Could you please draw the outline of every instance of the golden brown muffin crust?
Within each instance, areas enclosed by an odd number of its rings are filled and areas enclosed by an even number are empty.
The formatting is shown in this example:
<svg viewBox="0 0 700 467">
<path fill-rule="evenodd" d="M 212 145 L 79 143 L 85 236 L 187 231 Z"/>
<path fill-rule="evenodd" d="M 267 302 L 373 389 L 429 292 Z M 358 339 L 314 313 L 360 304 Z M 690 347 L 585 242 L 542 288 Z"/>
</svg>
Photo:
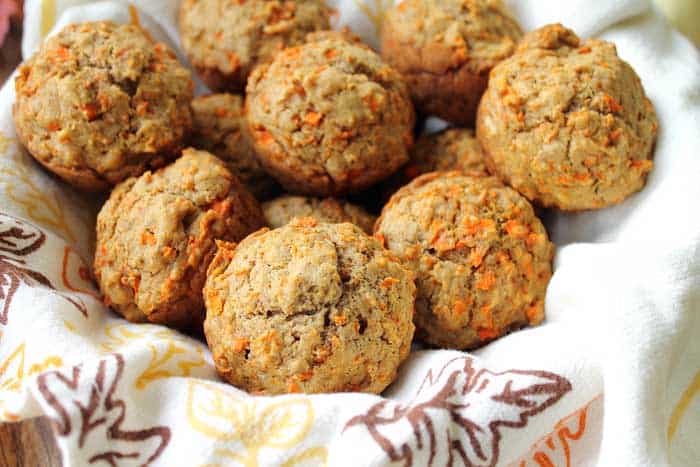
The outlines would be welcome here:
<svg viewBox="0 0 700 467">
<path fill-rule="evenodd" d="M 267 199 L 277 191 L 278 187 L 274 179 L 265 172 L 257 159 L 245 131 L 245 125 L 243 113 L 243 98 L 238 95 L 222 93 L 203 96 L 194 99 L 191 104 L 193 113 L 193 129 L 191 141 L 192 145 L 210 152 L 224 161 L 231 172 L 259 199 Z"/>
<path fill-rule="evenodd" d="M 433 172 L 419 177 L 397 192 L 384 208 L 375 228 L 375 235 L 410 268 L 416 273 L 417 295 L 415 321 L 418 336 L 430 344 L 447 348 L 468 349 L 477 347 L 514 329 L 528 324 L 535 325 L 543 320 L 545 291 L 550 278 L 553 247 L 542 224 L 525 198 L 493 177 L 470 177 L 458 172 Z"/>
<path fill-rule="evenodd" d="M 480 104 L 477 128 L 477 135 L 486 153 L 486 162 L 491 170 L 533 202 L 566 210 L 596 209 L 618 203 L 643 187 L 647 176 L 653 165 L 651 160 L 658 124 L 654 110 L 635 71 L 619 57 L 612 43 L 594 39 L 583 42 L 571 31 L 560 25 L 548 25 L 527 35 L 514 55 L 493 68 L 488 88 Z"/>
<path fill-rule="evenodd" d="M 245 89 L 247 79 L 254 67 L 269 60 L 283 48 L 303 43 L 308 33 L 329 28 L 329 19 L 331 11 L 322 0 L 299 0 L 291 1 L 269 0 L 185 0 L 181 3 L 179 19 L 182 44 L 191 62 L 205 83 L 215 91 L 240 91 Z"/>
<path fill-rule="evenodd" d="M 397 190 L 418 176 L 429 172 L 456 171 L 475 177 L 489 175 L 485 165 L 483 151 L 472 129 L 461 128 L 451 128 L 435 133 L 422 135 L 417 140 L 410 153 L 410 161 L 382 184 L 382 195 L 386 201 Z"/>
<path fill-rule="evenodd" d="M 350 222 L 358 226 L 366 233 L 371 236 L 376 218 L 368 213 L 361 207 L 343 200 L 331 198 L 318 199 L 320 198 L 285 195 L 262 204 L 263 212 L 268 225 L 274 229 L 290 223 L 295 218 L 312 218 L 319 222 L 334 223 Z"/>
<path fill-rule="evenodd" d="M 489 70 L 497 63 L 512 54 L 522 33 L 519 26 L 507 13 L 500 0 L 406 0 L 389 10 L 384 20 L 381 38 L 382 56 L 404 76 L 417 108 L 421 112 L 435 115 L 457 124 L 469 126 L 474 124 L 478 100 L 486 88 Z"/>
<path fill-rule="evenodd" d="M 191 126 L 191 115 L 189 105 L 193 90 L 190 74 L 176 59 L 174 53 L 163 44 L 154 42 L 135 25 L 120 25 L 110 22 L 71 24 L 46 41 L 39 51 L 20 68 L 15 82 L 17 98 L 14 108 L 14 118 L 19 139 L 39 162 L 71 184 L 86 190 L 104 190 L 130 176 L 137 176 L 147 169 L 160 166 L 178 155 Z"/>
<path fill-rule="evenodd" d="M 138 178 L 130 178 L 116 187 L 98 215 L 97 226 L 97 244 L 94 264 L 95 274 L 107 304 L 131 321 L 149 321 L 179 328 L 187 328 L 201 324 L 204 315 L 202 293 L 207 266 L 215 254 L 215 240 L 238 241 L 264 224 L 261 210 L 254 198 L 226 168 L 223 162 L 207 152 L 186 149 L 178 160 L 155 173 L 147 172 Z"/>
<path fill-rule="evenodd" d="M 322 392 L 355 391 L 379 393 L 394 380 L 398 366 L 408 355 L 414 330 L 412 319 L 415 288 L 411 273 L 376 241 L 352 224 L 325 224 L 306 217 L 271 231 L 265 229 L 249 236 L 237 246 L 222 242 L 209 270 L 204 293 L 207 309 L 204 331 L 218 371 L 223 378 L 241 388 L 254 393 L 275 394 L 290 392 Z"/>
<path fill-rule="evenodd" d="M 246 101 L 246 114 L 256 153 L 264 167 L 290 192 L 320 196 L 335 196 L 363 189 L 388 176 L 408 159 L 407 150 L 412 144 L 413 110 L 406 88 L 399 75 L 366 46 L 348 41 L 337 35 L 329 35 L 318 40 L 282 51 L 270 64 L 258 67 L 249 80 Z"/>
</svg>

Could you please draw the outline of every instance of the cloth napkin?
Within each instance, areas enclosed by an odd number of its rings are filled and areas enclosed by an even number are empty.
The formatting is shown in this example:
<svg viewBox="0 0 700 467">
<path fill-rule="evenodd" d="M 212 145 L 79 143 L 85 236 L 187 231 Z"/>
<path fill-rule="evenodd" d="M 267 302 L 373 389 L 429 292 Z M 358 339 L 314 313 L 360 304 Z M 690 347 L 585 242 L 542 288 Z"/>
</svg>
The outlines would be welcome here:
<svg viewBox="0 0 700 467">
<path fill-rule="evenodd" d="M 545 222 L 558 247 L 554 275 L 547 292 L 545 324 L 511 334 L 473 353 L 434 350 L 413 352 L 396 381 L 383 395 L 347 394 L 253 397 L 218 380 L 205 344 L 161 326 L 129 324 L 102 305 L 90 277 L 95 215 L 100 202 L 74 191 L 45 173 L 17 143 L 10 110 L 15 98 L 12 81 L 0 90 L 0 420 L 13 421 L 41 415 L 51 417 L 65 466 L 100 465 L 246 465 L 380 465 L 649 466 L 700 465 L 700 261 L 700 58 L 696 49 L 674 31 L 642 0 L 511 0 L 510 8 L 526 30 L 557 21 L 574 28 L 583 37 L 596 36 L 616 43 L 620 55 L 637 70 L 660 118 L 660 131 L 651 175 L 644 190 L 616 207 L 578 214 L 546 213 Z M 101 19 L 132 22 L 129 3 L 70 0 L 26 0 L 24 57 L 31 56 L 46 35 L 71 22 Z M 377 45 L 377 26 L 391 0 L 329 2 L 339 11 L 337 26 L 348 24 L 370 44 Z M 176 0 L 135 0 L 141 25 L 177 49 Z"/>
</svg>

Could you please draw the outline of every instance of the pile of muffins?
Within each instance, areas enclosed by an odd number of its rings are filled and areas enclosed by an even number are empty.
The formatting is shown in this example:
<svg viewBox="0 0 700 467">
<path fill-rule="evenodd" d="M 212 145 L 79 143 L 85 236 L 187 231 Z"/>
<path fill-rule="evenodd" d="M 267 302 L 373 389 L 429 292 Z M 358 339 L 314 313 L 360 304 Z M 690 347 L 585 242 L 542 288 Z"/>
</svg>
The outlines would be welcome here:
<svg viewBox="0 0 700 467">
<path fill-rule="evenodd" d="M 658 120 L 635 71 L 618 56 L 614 44 L 599 40 L 581 41 L 571 30 L 554 23 L 525 35 L 498 0 L 405 0 L 385 15 L 379 55 L 348 31 L 329 31 L 332 10 L 320 0 L 183 0 L 180 11 L 181 42 L 195 71 L 216 94 L 194 98 L 192 76 L 170 49 L 137 26 L 98 22 L 71 25 L 49 39 L 20 69 L 16 82 L 15 122 L 20 141 L 43 167 L 82 191 L 112 191 L 98 216 L 94 275 L 107 305 L 130 321 L 158 323 L 205 336 L 221 377 L 252 393 L 359 391 L 381 393 L 393 380 L 415 337 L 428 346 L 469 350 L 544 319 L 545 292 L 552 273 L 553 246 L 538 215 L 539 207 L 571 211 L 603 208 L 618 203 L 642 188 L 651 167 Z M 456 126 L 414 139 L 417 117 L 437 116 Z"/>
</svg>

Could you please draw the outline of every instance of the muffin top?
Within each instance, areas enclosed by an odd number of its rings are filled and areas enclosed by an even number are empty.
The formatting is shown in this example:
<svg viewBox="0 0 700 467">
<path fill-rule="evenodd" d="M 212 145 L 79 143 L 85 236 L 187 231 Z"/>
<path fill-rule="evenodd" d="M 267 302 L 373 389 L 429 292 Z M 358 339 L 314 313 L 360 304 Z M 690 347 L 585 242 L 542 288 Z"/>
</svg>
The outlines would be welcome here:
<svg viewBox="0 0 700 467">
<path fill-rule="evenodd" d="M 439 132 L 420 136 L 410 152 L 410 161 L 385 182 L 382 191 L 386 199 L 398 189 L 418 176 L 429 172 L 440 171 L 459 171 L 471 176 L 488 176 L 484 160 L 483 152 L 473 130 L 464 128 L 451 128 Z"/>
<path fill-rule="evenodd" d="M 423 71 L 442 73 L 459 68 L 466 67 L 475 74 L 485 74 L 497 63 L 512 54 L 522 34 L 519 26 L 507 13 L 500 0 L 406 0 L 387 12 L 383 26 L 382 35 L 383 44 L 392 41 L 388 48 L 403 51 L 402 57 L 395 57 L 395 61 L 402 72 Z"/>
<path fill-rule="evenodd" d="M 236 246 L 221 242 L 218 252 L 210 267 L 204 293 L 207 309 L 204 329 L 218 372 L 228 381 L 241 388 L 256 393 L 359 391 L 379 393 L 395 378 L 397 367 L 408 355 L 414 330 L 412 318 L 415 287 L 410 272 L 375 240 L 350 223 L 338 224 L 318 223 L 307 217 L 272 231 L 264 229 L 248 237 Z"/>
<path fill-rule="evenodd" d="M 266 198 L 275 191 L 277 186 L 273 178 L 266 173 L 258 161 L 248 139 L 245 134 L 245 125 L 243 113 L 243 98 L 238 95 L 223 93 L 202 96 L 194 99 L 191 104 L 193 115 L 193 130 L 190 142 L 196 147 L 209 151 L 224 161 L 229 169 L 257 198 L 262 199 Z"/>
<path fill-rule="evenodd" d="M 176 156 L 191 125 L 190 103 L 193 87 L 189 72 L 176 59 L 174 53 L 161 43 L 154 43 L 139 27 L 106 22 L 71 24 L 47 40 L 36 54 L 20 67 L 16 80 L 17 99 L 14 109 L 15 122 L 20 139 L 34 157 L 71 183 L 86 189 L 104 189 L 130 176 L 138 175 L 149 167 L 161 165 L 170 157 Z"/>
<path fill-rule="evenodd" d="M 183 46 L 193 65 L 200 73 L 205 82 L 214 90 L 228 90 L 239 91 L 245 88 L 247 78 L 254 67 L 270 59 L 285 47 L 302 43 L 309 32 L 329 28 L 329 19 L 331 11 L 322 0 L 297 0 L 293 1 L 265 0 L 242 1 L 236 0 L 183 0 L 180 9 L 180 33 Z"/>
<path fill-rule="evenodd" d="M 527 35 L 512 57 L 502 62 L 492 70 L 488 88 L 480 104 L 477 133 L 486 153 L 486 162 L 493 171 L 528 198 L 540 204 L 570 210 L 598 208 L 619 202 L 642 187 L 653 164 L 650 159 L 658 125 L 654 110 L 635 71 L 619 57 L 613 43 L 593 39 L 583 42 L 570 30 L 557 24 L 546 26 Z"/>
<path fill-rule="evenodd" d="M 445 347 L 465 349 L 476 347 L 517 327 L 541 322 L 544 315 L 544 296 L 551 273 L 553 247 L 542 224 L 525 198 L 493 177 L 470 177 L 458 172 L 437 173 L 433 172 L 419 177 L 397 192 L 384 208 L 375 228 L 375 236 L 403 260 L 405 265 L 416 273 L 417 296 L 415 321 L 419 336 L 431 344 Z"/>
<path fill-rule="evenodd" d="M 238 241 L 264 224 L 260 207 L 252 196 L 226 168 L 223 162 L 207 152 L 186 149 L 178 160 L 155 173 L 147 172 L 140 177 L 128 179 L 116 187 L 98 215 L 95 273 L 107 303 L 132 321 L 151 321 L 177 327 L 187 327 L 202 322 L 203 303 L 201 291 L 204 284 L 206 269 L 215 252 L 215 239 Z"/>
<path fill-rule="evenodd" d="M 364 45 L 351 42 L 338 35 L 329 35 L 303 45 L 289 48 L 277 55 L 270 64 L 259 67 L 251 76 L 247 89 L 246 112 L 256 151 L 263 165 L 290 191 L 318 195 L 335 195 L 362 189 L 389 175 L 408 159 L 407 150 L 412 143 L 413 109 L 405 86 L 397 72 L 383 62 L 380 57 Z"/>
<path fill-rule="evenodd" d="M 267 224 L 272 228 L 277 228 L 287 224 L 295 218 L 311 217 L 319 222 L 334 223 L 350 222 L 358 226 L 367 234 L 372 234 L 375 218 L 359 206 L 346 201 L 329 198 L 322 199 L 309 197 L 285 195 L 264 203 L 262 207 Z"/>
</svg>

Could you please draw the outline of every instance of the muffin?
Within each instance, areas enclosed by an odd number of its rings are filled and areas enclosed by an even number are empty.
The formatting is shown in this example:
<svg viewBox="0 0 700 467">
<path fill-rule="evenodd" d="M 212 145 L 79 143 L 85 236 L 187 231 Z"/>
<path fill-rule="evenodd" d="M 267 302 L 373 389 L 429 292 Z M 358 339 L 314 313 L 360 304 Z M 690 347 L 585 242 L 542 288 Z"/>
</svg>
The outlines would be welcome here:
<svg viewBox="0 0 700 467">
<path fill-rule="evenodd" d="M 462 128 L 450 128 L 437 133 L 427 134 L 419 137 L 410 153 L 410 161 L 384 183 L 381 191 L 385 200 L 398 189 L 420 175 L 435 171 L 459 171 L 471 176 L 488 176 L 484 161 L 483 152 L 473 130 Z"/>
<path fill-rule="evenodd" d="M 202 292 L 208 266 L 216 251 L 215 240 L 238 241 L 264 224 L 262 213 L 255 199 L 227 169 L 223 162 L 207 152 L 187 149 L 178 160 L 155 173 L 147 172 L 138 178 L 130 178 L 117 186 L 99 213 L 97 221 L 97 242 L 94 266 L 95 274 L 106 304 L 129 320 L 135 322 L 152 322 L 185 329 L 201 325 L 204 315 Z"/>
<path fill-rule="evenodd" d="M 251 75 L 247 86 L 246 115 L 256 154 L 263 165 L 289 192 L 319 196 L 336 196 L 363 189 L 388 176 L 408 160 L 408 150 L 413 140 L 412 131 L 414 115 L 406 87 L 398 74 L 365 45 L 352 42 L 337 34 L 323 36 L 303 45 L 286 49 L 269 64 L 261 66 Z"/>
<path fill-rule="evenodd" d="M 16 80 L 16 101 L 14 105 L 14 119 L 19 139 L 34 158 L 49 170 L 76 187 L 92 191 L 104 190 L 131 176 L 138 176 L 147 169 L 161 166 L 178 155 L 191 126 L 190 100 L 194 89 L 190 74 L 176 59 L 174 53 L 161 43 L 155 43 L 139 28 L 133 25 L 120 25 L 110 22 L 91 22 L 69 25 L 46 41 L 38 52 L 20 67 Z"/>
<path fill-rule="evenodd" d="M 645 95 L 640 79 L 630 65 L 618 57 L 615 46 L 608 42 L 592 39 L 582 43 L 572 31 L 558 24 L 546 26 L 527 35 L 514 55 L 493 68 L 488 88 L 480 104 L 476 135 L 484 148 L 487 167 L 530 200 L 538 204 L 566 210 L 596 209 L 616 204 L 643 187 L 653 164 L 651 160 L 658 124 L 654 109 Z"/>
<path fill-rule="evenodd" d="M 404 264 L 415 272 L 417 291 L 415 321 L 418 336 L 427 343 L 445 348 L 472 349 L 525 325 L 535 325 L 543 321 L 545 292 L 552 270 L 553 247 L 542 224 L 525 198 L 493 177 L 471 177 L 458 172 L 433 172 L 419 177 L 397 192 L 384 208 L 375 228 L 375 236 L 403 260 Z"/>
<path fill-rule="evenodd" d="M 308 197 L 285 195 L 264 203 L 262 207 L 264 216 L 267 223 L 271 228 L 277 228 L 287 224 L 294 218 L 310 217 L 319 222 L 332 223 L 340 223 L 349 222 L 355 224 L 368 234 L 372 235 L 375 217 L 366 212 L 363 208 L 348 202 L 331 198 L 320 199 Z"/>
<path fill-rule="evenodd" d="M 207 311 L 204 330 L 217 370 L 223 379 L 249 392 L 263 394 L 302 392 L 310 393 L 352 391 L 379 393 L 394 380 L 399 365 L 408 355 L 414 331 L 412 320 L 415 289 L 411 273 L 375 240 L 350 223 L 337 224 L 319 223 L 310 218 L 302 218 L 275 230 L 262 229 L 236 245 L 219 241 L 219 249 L 208 270 L 204 294 Z"/>
<path fill-rule="evenodd" d="M 192 145 L 210 152 L 224 161 L 229 169 L 246 187 L 257 199 L 267 199 L 278 190 L 278 185 L 262 168 L 244 132 L 245 124 L 243 118 L 243 99 L 240 95 L 225 94 L 214 94 L 195 98 L 191 104 L 193 115 L 193 131 L 191 141 Z"/>
<path fill-rule="evenodd" d="M 406 0 L 389 10 L 385 16 L 381 36 L 381 53 L 383 58 L 404 76 L 417 109 L 421 113 L 434 115 L 459 125 L 473 126 L 479 100 L 487 85 L 489 71 L 499 62 L 512 54 L 522 34 L 519 26 L 505 10 L 500 0 Z"/>
<path fill-rule="evenodd" d="M 179 18 L 181 43 L 192 64 L 204 82 L 215 91 L 240 91 L 244 89 L 249 75 L 254 67 L 269 60 L 285 47 L 303 43 L 308 33 L 329 28 L 329 19 L 331 11 L 322 0 L 298 0 L 294 1 L 264 0 L 239 1 L 235 0 L 185 0 L 181 3 Z"/>
</svg>

